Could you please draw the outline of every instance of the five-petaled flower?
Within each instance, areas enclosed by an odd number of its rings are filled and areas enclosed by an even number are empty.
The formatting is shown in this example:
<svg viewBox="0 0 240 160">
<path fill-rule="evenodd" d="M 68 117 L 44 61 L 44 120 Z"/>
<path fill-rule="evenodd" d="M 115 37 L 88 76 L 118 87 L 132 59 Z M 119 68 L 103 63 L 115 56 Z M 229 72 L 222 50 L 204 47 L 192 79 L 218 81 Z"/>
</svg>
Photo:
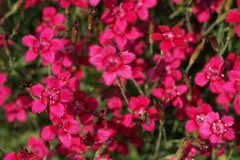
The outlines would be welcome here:
<svg viewBox="0 0 240 160">
<path fill-rule="evenodd" d="M 202 139 L 209 140 L 211 144 L 218 144 L 222 142 L 222 140 L 225 140 L 230 141 L 234 140 L 235 136 L 234 130 L 230 127 L 233 125 L 234 121 L 234 119 L 230 116 L 223 116 L 222 119 L 220 119 L 219 114 L 215 112 L 210 112 L 205 118 L 205 120 L 203 124 L 199 127 L 199 134 Z"/>
<path fill-rule="evenodd" d="M 220 57 L 214 56 L 216 57 L 212 57 L 206 65 L 204 66 L 204 70 L 201 72 L 197 73 L 197 74 L 194 80 L 197 85 L 202 87 L 206 85 L 209 81 L 210 83 L 210 84 L 209 88 L 212 93 L 221 93 L 223 92 L 223 88 L 224 80 L 223 81 L 224 76 L 223 72 L 225 68 L 224 62 Z"/>
<path fill-rule="evenodd" d="M 39 55 L 37 54 L 41 54 L 43 60 L 50 63 L 54 62 L 56 52 L 63 48 L 63 45 L 61 40 L 57 39 L 53 39 L 54 33 L 54 31 L 50 28 L 45 28 L 41 33 L 39 38 L 34 37 L 36 36 L 30 35 L 24 36 L 22 39 L 22 43 L 29 48 L 28 52 L 27 50 L 24 57 L 26 62 L 30 62 L 34 60 Z"/>
<path fill-rule="evenodd" d="M 64 115 L 65 109 L 64 103 L 70 102 L 72 98 L 72 93 L 69 89 L 63 88 L 61 87 L 61 83 L 56 78 L 52 77 L 45 79 L 44 83 L 48 86 L 47 87 L 46 89 L 42 84 L 36 84 L 34 85 L 30 88 L 30 92 L 34 97 L 38 98 L 33 101 L 32 110 L 33 113 L 39 113 L 43 112 L 46 108 L 48 105 L 49 107 L 50 114 L 57 116 L 55 117 L 60 117 Z"/>
<path fill-rule="evenodd" d="M 171 30 L 169 26 L 165 26 L 162 25 L 158 26 L 159 32 L 153 33 L 152 38 L 155 41 L 161 40 L 161 43 L 159 45 L 159 49 L 160 49 L 164 52 L 166 52 L 170 50 L 171 48 L 176 47 L 184 47 L 184 44 L 185 46 L 183 35 L 184 37 L 184 31 L 178 27 L 176 26 L 172 27 L 172 29 Z"/>
<path fill-rule="evenodd" d="M 105 46 L 102 50 L 94 55 L 91 56 L 89 60 L 90 63 L 95 66 L 97 70 L 105 70 L 105 71 L 102 76 L 103 79 L 106 85 L 110 86 L 111 85 L 114 83 L 117 77 L 117 76 L 124 79 L 128 79 L 132 78 L 132 72 L 131 67 L 127 64 L 130 64 L 136 57 L 134 54 L 128 51 L 120 52 L 118 55 L 116 52 L 116 48 L 112 46 Z"/>
</svg>

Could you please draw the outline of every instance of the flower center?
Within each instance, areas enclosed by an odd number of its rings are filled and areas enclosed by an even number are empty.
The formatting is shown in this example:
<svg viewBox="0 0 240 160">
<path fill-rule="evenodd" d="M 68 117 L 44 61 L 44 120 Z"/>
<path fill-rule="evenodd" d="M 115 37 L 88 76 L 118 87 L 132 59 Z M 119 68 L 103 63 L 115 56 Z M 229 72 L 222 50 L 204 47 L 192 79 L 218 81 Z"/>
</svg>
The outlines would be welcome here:
<svg viewBox="0 0 240 160">
<path fill-rule="evenodd" d="M 105 66 L 107 72 L 115 72 L 121 68 L 123 64 L 123 62 L 122 58 L 113 54 L 110 54 L 106 56 L 103 61 L 103 66 Z"/>
<path fill-rule="evenodd" d="M 212 132 L 215 134 L 220 135 L 224 134 L 227 130 L 226 126 L 227 128 L 227 125 L 220 120 L 219 120 L 215 122 L 214 122 L 211 127 Z"/>
<path fill-rule="evenodd" d="M 47 90 L 43 93 L 42 93 L 40 98 L 41 98 L 43 103 L 46 104 L 53 105 L 59 102 L 61 97 L 60 94 L 60 92 L 55 88 L 50 88 Z"/>
<path fill-rule="evenodd" d="M 205 118 L 205 114 L 198 114 L 197 116 L 196 114 L 195 121 L 198 125 L 200 125 L 204 122 Z"/>
<path fill-rule="evenodd" d="M 50 49 L 50 45 L 49 41 L 48 41 L 45 39 L 39 39 L 41 40 L 37 41 L 36 42 L 34 45 L 33 50 L 38 53 L 41 52 L 45 52 L 49 50 Z"/>
<path fill-rule="evenodd" d="M 209 67 L 208 70 L 207 75 L 207 79 L 211 80 L 212 81 L 218 81 L 224 77 L 223 73 L 222 75 L 221 72 L 221 68 L 220 68 L 217 66 L 211 66 L 213 67 Z"/>
<path fill-rule="evenodd" d="M 163 32 L 164 39 L 170 41 L 171 41 L 175 38 L 175 34 L 172 32 L 165 32 L 164 34 Z"/>
</svg>

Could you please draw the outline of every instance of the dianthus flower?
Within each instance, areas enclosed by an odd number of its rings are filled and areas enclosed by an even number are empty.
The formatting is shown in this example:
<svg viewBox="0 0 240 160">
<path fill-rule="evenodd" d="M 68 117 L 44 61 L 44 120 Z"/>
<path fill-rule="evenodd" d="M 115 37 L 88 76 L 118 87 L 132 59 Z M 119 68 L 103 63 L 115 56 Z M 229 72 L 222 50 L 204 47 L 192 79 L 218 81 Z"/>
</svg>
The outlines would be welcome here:
<svg viewBox="0 0 240 160">
<path fill-rule="evenodd" d="M 218 144 L 222 142 L 224 140 L 230 141 L 234 140 L 235 136 L 234 130 L 230 127 L 233 125 L 234 121 L 234 119 L 230 116 L 223 116 L 222 119 L 220 119 L 219 114 L 215 112 L 210 112 L 205 118 L 205 120 L 203 124 L 199 126 L 199 134 L 201 138 L 205 140 L 209 140 L 211 144 Z"/>
<path fill-rule="evenodd" d="M 44 144 L 43 140 L 39 139 L 35 138 L 37 137 L 32 136 L 28 138 L 27 144 L 29 148 L 30 148 L 33 153 L 41 159 L 42 159 L 47 156 L 48 152 L 48 150 L 46 146 Z"/>
<path fill-rule="evenodd" d="M 225 68 L 224 62 L 220 57 L 214 56 L 216 57 L 212 57 L 209 61 L 204 67 L 203 71 L 198 73 L 197 74 L 194 80 L 197 85 L 201 87 L 205 86 L 209 81 L 210 83 L 209 88 L 212 93 L 222 93 L 223 91 L 223 86 L 224 82 L 223 78 L 224 76 L 223 72 Z"/>
<path fill-rule="evenodd" d="M 26 114 L 25 109 L 26 109 L 30 106 L 32 101 L 29 97 L 25 96 L 19 96 L 17 97 L 15 102 L 9 102 L 5 105 L 4 109 L 5 115 L 7 119 L 8 122 L 12 122 L 16 120 L 20 122 L 24 122 L 26 119 Z"/>
<path fill-rule="evenodd" d="M 233 93 L 235 96 L 233 104 L 235 112 L 239 115 L 240 115 L 240 71 L 236 70 L 232 70 L 228 73 L 228 77 L 229 81 L 226 82 L 223 87 L 224 91 L 226 91 L 228 93 Z"/>
<path fill-rule="evenodd" d="M 103 79 L 105 84 L 108 86 L 112 85 L 116 80 L 117 76 L 124 79 L 128 79 L 132 78 L 132 74 L 131 67 L 127 64 L 129 64 L 135 59 L 135 55 L 132 53 L 128 51 L 120 52 L 118 55 L 116 52 L 116 48 L 112 46 L 105 46 L 100 52 L 90 57 L 89 62 L 96 67 L 97 70 L 105 70 L 105 71 L 102 76 Z"/>
<path fill-rule="evenodd" d="M 59 119 L 56 121 L 60 121 L 57 124 L 49 126 L 46 126 L 41 129 L 40 134 L 41 139 L 48 141 L 53 140 L 58 133 L 58 139 L 61 144 L 65 147 L 68 148 L 71 146 L 72 140 L 72 136 L 77 134 L 79 133 L 81 129 L 78 123 L 75 119 L 67 118 L 63 119 Z"/>
<path fill-rule="evenodd" d="M 24 57 L 26 62 L 30 62 L 34 60 L 38 55 L 40 53 L 43 59 L 44 60 L 51 63 L 55 60 L 55 55 L 57 51 L 63 48 L 63 45 L 61 40 L 57 39 L 52 39 L 54 35 L 54 33 L 52 29 L 50 28 L 45 28 L 41 33 L 39 38 L 34 37 L 36 36 L 30 35 L 25 36 L 22 38 L 22 42 L 25 46 L 30 47 L 28 51 L 26 52 Z"/>
<path fill-rule="evenodd" d="M 48 105 L 50 113 L 58 117 L 64 116 L 63 115 L 65 111 L 64 103 L 70 102 L 72 98 L 72 93 L 69 89 L 61 88 L 61 84 L 58 79 L 51 77 L 53 78 L 47 78 L 44 83 L 47 84 L 47 88 L 46 88 L 41 84 L 37 84 L 33 85 L 30 89 L 30 93 L 35 97 L 38 98 L 33 101 L 32 110 L 33 113 L 39 113 L 43 112 L 46 108 Z"/>
<path fill-rule="evenodd" d="M 155 107 L 152 107 L 148 108 L 148 107 L 150 103 L 150 99 L 147 97 L 143 95 L 141 95 L 137 97 L 131 97 L 129 103 L 129 108 L 134 112 L 131 114 L 127 114 L 123 123 L 126 127 L 132 127 L 130 126 L 134 125 L 134 121 L 140 121 L 143 129 L 146 131 L 153 131 L 155 127 L 155 122 L 158 118 L 158 116 L 157 111 Z"/>
<path fill-rule="evenodd" d="M 226 22 L 233 23 L 238 23 L 238 24 L 235 29 L 236 29 L 237 36 L 240 37 L 240 11 L 233 9 L 234 10 L 230 10 L 230 11 L 226 17 Z"/>
<path fill-rule="evenodd" d="M 3 105 L 4 101 L 11 93 L 11 89 L 7 86 L 3 85 L 5 82 L 7 78 L 5 73 L 1 73 L 0 71 L 0 96 L 1 94 L 0 99 L 0 107 Z"/>
<path fill-rule="evenodd" d="M 183 35 L 184 37 L 184 31 L 178 27 L 176 26 L 172 27 L 172 29 L 171 30 L 169 26 L 160 25 L 159 27 L 158 25 L 159 32 L 157 32 L 153 33 L 152 38 L 155 41 L 161 40 L 161 43 L 159 45 L 159 49 L 160 49 L 164 52 L 166 52 L 170 50 L 171 48 L 176 47 L 183 47 L 185 45 Z"/>
<path fill-rule="evenodd" d="M 212 111 L 212 107 L 210 105 L 206 104 L 201 104 L 198 109 L 194 107 L 190 107 L 186 109 L 187 116 L 191 118 L 191 120 L 188 120 L 185 125 L 185 128 L 187 132 L 193 132 L 197 129 L 198 129 L 199 126 L 205 122 L 205 118 L 208 113 Z"/>
</svg>

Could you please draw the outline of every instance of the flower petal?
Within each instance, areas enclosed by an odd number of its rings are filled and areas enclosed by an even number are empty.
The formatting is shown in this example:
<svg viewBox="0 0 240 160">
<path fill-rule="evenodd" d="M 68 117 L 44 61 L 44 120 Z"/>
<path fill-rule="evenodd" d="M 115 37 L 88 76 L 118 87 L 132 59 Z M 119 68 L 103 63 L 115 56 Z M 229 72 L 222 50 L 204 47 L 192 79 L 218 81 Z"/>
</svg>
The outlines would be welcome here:
<svg viewBox="0 0 240 160">
<path fill-rule="evenodd" d="M 42 103 L 42 100 L 41 99 L 37 99 L 33 101 L 32 108 L 32 112 L 35 113 L 40 113 L 44 111 L 46 109 L 47 105 L 47 104 Z"/>
</svg>

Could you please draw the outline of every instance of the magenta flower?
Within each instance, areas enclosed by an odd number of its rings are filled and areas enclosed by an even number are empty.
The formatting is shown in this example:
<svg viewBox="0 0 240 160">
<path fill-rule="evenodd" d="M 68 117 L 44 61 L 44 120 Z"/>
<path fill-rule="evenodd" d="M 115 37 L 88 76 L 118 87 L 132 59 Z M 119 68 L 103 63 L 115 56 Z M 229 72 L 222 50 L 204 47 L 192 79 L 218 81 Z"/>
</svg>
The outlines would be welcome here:
<svg viewBox="0 0 240 160">
<path fill-rule="evenodd" d="M 225 68 L 224 62 L 223 61 L 220 57 L 216 56 L 214 57 L 212 57 L 209 61 L 204 67 L 203 71 L 198 73 L 197 74 L 194 80 L 197 85 L 201 87 L 205 86 L 209 81 L 210 83 L 209 88 L 212 93 L 222 93 L 223 91 L 223 86 L 224 82 L 223 78 L 224 76 L 223 72 Z"/>
<path fill-rule="evenodd" d="M 26 10 L 30 8 L 31 6 L 35 5 L 40 1 L 38 0 L 29 0 L 31 1 L 28 0 L 23 1 L 25 2 L 24 5 L 24 9 Z"/>
<path fill-rule="evenodd" d="M 236 70 L 230 70 L 232 71 L 228 72 L 228 77 L 229 81 L 226 82 L 223 87 L 224 91 L 228 92 L 226 93 L 231 93 L 235 95 L 235 96 L 233 104 L 235 112 L 239 115 L 240 115 L 240 71 Z"/>
<path fill-rule="evenodd" d="M 188 88 L 187 89 L 187 85 L 184 84 L 178 85 L 177 86 L 173 78 L 169 77 L 166 77 L 162 83 L 163 83 L 164 88 L 158 87 L 153 90 L 152 93 L 153 96 L 159 99 L 163 102 L 165 103 L 165 105 L 169 104 L 169 102 L 172 102 L 173 106 L 177 107 L 178 108 L 182 108 L 183 106 L 183 101 L 181 97 L 180 96 L 187 92 Z"/>
<path fill-rule="evenodd" d="M 79 90 L 75 92 L 74 92 L 73 96 L 74 98 L 73 103 L 69 105 L 68 106 L 67 111 L 74 115 L 80 116 L 79 117 L 79 118 L 82 124 L 85 125 L 92 125 L 93 119 L 94 118 L 93 113 L 98 106 L 98 104 L 97 100 L 93 97 L 89 97 L 85 92 Z M 92 126 L 91 127 L 92 129 Z"/>
<path fill-rule="evenodd" d="M 106 6 L 109 10 L 103 12 L 103 13 L 101 16 L 101 20 L 112 27 L 116 26 L 114 25 L 122 24 L 118 26 L 123 29 L 121 30 L 125 30 L 128 24 L 132 24 L 136 22 L 137 18 L 137 16 L 134 10 L 134 3 L 130 1 L 124 1 L 124 2 L 119 4 L 119 7 L 117 4 L 115 0 L 107 0 L 109 1 L 104 1 Z"/>
<path fill-rule="evenodd" d="M 137 13 L 137 14 L 141 20 L 147 20 L 149 16 L 149 14 L 148 9 L 153 7 L 157 5 L 157 0 L 138 0 L 135 6 L 135 10 Z"/>
<path fill-rule="evenodd" d="M 211 12 L 218 12 L 219 9 L 221 4 L 222 0 L 213 0 L 209 1 L 205 0 L 196 0 L 194 6 L 192 10 L 193 13 L 196 14 L 198 22 L 202 23 L 207 21 L 209 20 L 211 16 Z"/>
<path fill-rule="evenodd" d="M 113 27 L 105 30 L 101 32 L 100 36 L 99 37 L 100 43 L 103 45 L 107 45 L 112 44 L 113 40 L 115 41 L 118 47 L 121 51 L 124 50 L 129 42 L 134 41 L 138 38 L 142 36 L 142 35 L 138 30 L 137 28 L 133 27 L 129 27 L 127 28 L 123 27 L 123 23 L 122 25 L 120 21 L 119 23 L 115 23 L 117 24 Z"/>
<path fill-rule="evenodd" d="M 89 62 L 96 67 L 97 70 L 105 70 L 105 71 L 102 76 L 103 79 L 105 84 L 108 86 L 112 85 L 116 80 L 117 76 L 124 79 L 128 79 L 132 78 L 132 74 L 131 67 L 127 64 L 129 64 L 135 59 L 135 55 L 132 53 L 128 51 L 120 52 L 120 54 L 116 54 L 116 48 L 112 46 L 105 46 L 102 51 L 95 55 L 91 57 L 90 56 Z"/>
<path fill-rule="evenodd" d="M 219 117 L 219 114 L 215 112 L 210 112 L 205 118 L 205 120 L 203 124 L 199 126 L 199 134 L 201 138 L 205 140 L 209 140 L 211 144 L 218 144 L 222 142 L 222 140 L 230 141 L 234 140 L 235 136 L 234 130 L 230 127 L 233 125 L 234 121 L 234 119 L 230 116 L 223 116 L 221 120 Z"/>
<path fill-rule="evenodd" d="M 188 120 L 185 125 L 185 130 L 188 132 L 193 132 L 197 129 L 198 129 L 199 126 L 205 122 L 205 118 L 208 113 L 211 112 L 212 112 L 212 107 L 210 105 L 206 104 L 201 104 L 198 109 L 194 107 L 187 108 L 186 111 L 187 116 L 191 118 L 191 120 Z"/>
<path fill-rule="evenodd" d="M 69 148 L 71 145 L 72 136 L 78 134 L 80 131 L 81 130 L 79 125 L 77 121 L 73 119 L 66 119 L 61 122 L 61 123 L 54 125 L 50 126 L 46 126 L 41 129 L 40 133 L 40 137 L 44 140 L 49 141 L 54 139 L 57 134 L 58 134 L 58 139 L 59 141 L 64 147 Z"/>
<path fill-rule="evenodd" d="M 46 7 L 42 10 L 42 21 L 40 25 L 36 27 L 36 28 L 35 32 L 36 30 L 37 35 L 41 35 L 39 34 L 45 29 L 49 27 L 54 28 L 54 32 L 57 33 L 57 32 L 65 29 L 64 23 L 65 19 L 65 18 L 64 14 L 58 13 L 57 12 L 55 8 L 51 6 L 48 6 Z"/>
<path fill-rule="evenodd" d="M 4 109 L 5 115 L 7 119 L 8 122 L 12 122 L 16 120 L 16 121 L 23 122 L 26 120 L 26 114 L 25 109 L 27 109 L 30 105 L 31 107 L 32 101 L 29 97 L 25 96 L 19 96 L 17 97 L 15 102 L 9 102 L 5 105 Z"/>
<path fill-rule="evenodd" d="M 43 141 L 44 140 L 38 139 L 35 137 L 32 136 L 28 138 L 27 144 L 28 146 L 35 155 L 39 157 L 38 158 L 42 159 L 47 156 L 48 152 L 48 150 Z"/>
<path fill-rule="evenodd" d="M 235 26 L 236 32 L 238 37 L 240 37 L 240 12 L 237 10 L 233 10 L 235 9 L 231 10 L 230 11 L 227 16 L 226 18 L 226 22 L 233 23 L 238 23 L 236 27 Z"/>
<path fill-rule="evenodd" d="M 183 35 L 184 37 L 184 31 L 178 27 L 176 26 L 172 27 L 171 31 L 169 26 L 165 26 L 161 25 L 159 27 L 158 25 L 159 32 L 157 32 L 153 33 L 152 37 L 153 41 L 156 41 L 161 40 L 161 43 L 159 45 L 159 49 L 160 49 L 164 52 L 166 52 L 170 50 L 171 48 L 178 47 L 184 47 L 184 44 L 185 46 Z"/>
<path fill-rule="evenodd" d="M 5 73 L 1 73 L 0 71 L 0 96 L 1 94 L 0 99 L 0 108 L 3 104 L 5 99 L 9 96 L 10 96 L 11 92 L 11 89 L 7 86 L 3 85 L 5 82 L 7 78 Z"/>
<path fill-rule="evenodd" d="M 88 6 L 86 0 L 59 0 L 59 3 L 60 7 L 65 8 L 69 7 L 71 4 L 72 2 L 73 4 L 74 5 L 78 7 L 83 8 L 85 9 L 89 7 Z"/>
<path fill-rule="evenodd" d="M 115 97 L 111 97 L 107 99 L 107 103 L 108 107 L 112 112 L 114 116 L 120 115 L 119 114 L 122 107 L 122 100 L 120 98 L 113 96 Z"/>
<path fill-rule="evenodd" d="M 63 44 L 62 44 L 61 40 L 57 39 L 52 39 L 54 34 L 53 30 L 50 28 L 45 28 L 41 33 L 40 37 L 38 38 L 34 37 L 36 36 L 30 35 L 25 36 L 22 38 L 22 42 L 25 46 L 30 47 L 28 51 L 26 52 L 24 57 L 26 62 L 30 62 L 34 60 L 40 53 L 43 59 L 43 60 L 48 62 L 51 63 L 55 60 L 55 55 L 57 51 L 63 48 Z"/>
<path fill-rule="evenodd" d="M 134 112 L 131 114 L 127 114 L 125 117 L 125 121 L 124 119 L 123 124 L 127 127 L 131 127 L 134 125 L 134 121 L 140 121 L 143 129 L 146 131 L 153 131 L 155 127 L 155 122 L 158 118 L 158 116 L 157 111 L 155 107 L 152 107 L 148 108 L 148 107 L 150 103 L 150 99 L 147 97 L 143 95 L 139 95 L 138 97 L 131 97 L 129 101 L 129 108 Z"/>
<path fill-rule="evenodd" d="M 43 112 L 46 108 L 48 106 L 49 106 L 49 110 L 51 114 L 57 116 L 55 117 L 60 117 L 64 115 L 65 109 L 64 104 L 71 101 L 72 97 L 72 92 L 69 91 L 69 89 L 61 88 L 60 89 L 61 85 L 60 83 L 56 78 L 52 77 L 53 78 L 49 78 L 44 82 L 47 86 L 47 88 L 40 84 L 33 85 L 30 89 L 30 93 L 38 99 L 36 99 L 33 101 L 32 110 L 33 113 L 39 113 Z"/>
</svg>

